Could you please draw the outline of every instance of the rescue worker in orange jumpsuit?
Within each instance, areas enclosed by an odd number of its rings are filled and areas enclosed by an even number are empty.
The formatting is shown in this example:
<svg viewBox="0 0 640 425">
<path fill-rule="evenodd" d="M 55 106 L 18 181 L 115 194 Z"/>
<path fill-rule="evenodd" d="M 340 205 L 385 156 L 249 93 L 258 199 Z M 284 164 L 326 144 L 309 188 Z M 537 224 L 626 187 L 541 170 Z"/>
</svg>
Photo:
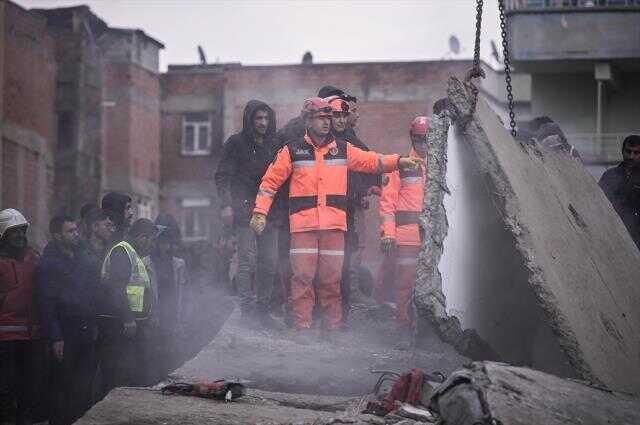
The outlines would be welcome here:
<svg viewBox="0 0 640 425">
<path fill-rule="evenodd" d="M 290 246 L 290 257 L 293 274 L 291 282 L 291 297 L 293 320 L 297 330 L 307 333 L 312 325 L 312 313 L 316 302 L 313 281 L 317 270 L 319 303 L 323 311 L 323 325 L 325 332 L 340 329 L 342 325 L 342 314 L 340 280 L 344 256 L 344 233 L 347 227 L 346 218 L 347 172 L 353 170 L 372 174 L 419 167 L 424 161 L 417 157 L 401 157 L 397 155 L 383 155 L 373 152 L 365 152 L 344 141 L 336 141 L 330 132 L 332 112 L 330 105 L 320 97 L 306 99 L 303 108 L 306 131 L 304 136 L 291 141 L 280 151 L 262 179 L 257 196 L 250 226 L 258 235 L 264 230 L 267 216 L 275 195 L 280 187 L 290 178 L 289 205 L 291 239 Z"/>
<path fill-rule="evenodd" d="M 395 256 L 395 297 L 397 309 L 397 325 L 402 334 L 410 332 L 412 320 L 409 313 L 409 309 L 416 278 L 417 257 L 420 249 L 421 239 L 419 224 L 419 216 L 422 210 L 424 190 L 427 179 L 426 166 L 422 165 L 414 169 L 395 171 L 386 175 L 380 200 L 380 215 L 382 222 L 382 228 L 381 249 L 385 255 L 392 258 Z M 412 145 L 409 157 L 425 159 L 427 152 L 426 138 L 430 125 L 429 118 L 422 116 L 414 118 L 410 128 L 410 137 Z"/>
</svg>

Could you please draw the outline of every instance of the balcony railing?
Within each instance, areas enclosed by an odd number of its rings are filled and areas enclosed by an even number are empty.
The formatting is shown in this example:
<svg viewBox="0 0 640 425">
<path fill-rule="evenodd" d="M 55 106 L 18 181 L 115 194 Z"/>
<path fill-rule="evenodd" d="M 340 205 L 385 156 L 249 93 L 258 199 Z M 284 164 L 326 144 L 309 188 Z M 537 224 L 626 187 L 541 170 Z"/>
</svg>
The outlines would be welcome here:
<svg viewBox="0 0 640 425">
<path fill-rule="evenodd" d="M 529 11 L 540 12 L 571 11 L 586 11 L 586 9 L 595 10 L 636 9 L 640 10 L 640 0 L 505 0 L 505 6 L 507 11 Z"/>
<path fill-rule="evenodd" d="M 608 133 L 599 135 L 592 133 L 579 133 L 575 134 L 570 134 L 566 135 L 568 142 L 577 149 L 585 163 L 615 163 L 622 160 L 621 151 L 623 139 L 632 133 Z"/>
</svg>

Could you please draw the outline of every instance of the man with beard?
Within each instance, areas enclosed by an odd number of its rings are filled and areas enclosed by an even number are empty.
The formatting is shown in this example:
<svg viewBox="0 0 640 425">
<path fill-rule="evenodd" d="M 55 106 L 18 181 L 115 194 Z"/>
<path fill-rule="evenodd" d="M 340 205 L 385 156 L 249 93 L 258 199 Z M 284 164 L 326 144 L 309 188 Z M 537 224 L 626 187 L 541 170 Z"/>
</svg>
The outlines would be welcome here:
<svg viewBox="0 0 640 425">
<path fill-rule="evenodd" d="M 337 141 L 331 133 L 331 107 L 325 100 L 316 97 L 305 100 L 303 107 L 306 131 L 302 138 L 292 140 L 280 151 L 262 179 L 257 195 L 250 226 L 258 235 L 265 231 L 266 219 L 279 188 L 290 178 L 289 205 L 291 241 L 290 253 L 293 275 L 291 282 L 291 297 L 294 323 L 300 339 L 307 343 L 312 325 L 312 315 L 316 302 L 313 280 L 318 271 L 318 288 L 319 304 L 323 310 L 323 326 L 327 336 L 332 335 L 343 326 L 340 283 L 344 254 L 344 233 L 347 227 L 346 219 L 347 195 L 347 170 L 373 173 L 390 172 L 399 168 L 413 168 L 423 163 L 422 159 L 387 155 L 363 151 L 344 141 Z"/>
<path fill-rule="evenodd" d="M 122 241 L 133 221 L 134 213 L 131 197 L 125 194 L 117 192 L 109 192 L 102 198 L 101 207 L 109 216 L 115 226 L 115 230 L 113 238 L 113 242 L 116 243 Z"/>
<path fill-rule="evenodd" d="M 383 187 L 380 202 L 380 214 L 382 222 L 382 228 L 381 249 L 386 256 L 395 256 L 395 295 L 397 311 L 396 318 L 398 334 L 403 344 L 410 342 L 412 320 L 410 316 L 410 305 L 416 278 L 417 259 L 421 244 L 421 238 L 419 224 L 419 216 L 422 210 L 424 190 L 427 179 L 426 169 L 424 165 L 415 169 L 395 171 L 386 175 L 388 181 Z M 426 159 L 427 151 L 427 135 L 430 123 L 427 117 L 421 116 L 415 118 L 411 124 L 409 135 L 411 143 L 410 157 Z"/>
<path fill-rule="evenodd" d="M 13 208 L 0 211 L 0 398 L 8 397 L 10 402 L 15 402 L 16 410 L 15 420 L 6 416 L 6 412 L 0 410 L 0 423 L 14 423 L 18 425 L 32 424 L 39 402 L 39 388 L 41 384 L 43 355 L 42 346 L 39 340 L 36 309 L 34 300 L 35 272 L 38 259 L 37 253 L 29 248 L 26 234 L 29 224 L 21 213 Z"/>
<path fill-rule="evenodd" d="M 221 213 L 223 223 L 228 226 L 233 225 L 237 238 L 238 268 L 236 276 L 237 290 L 243 319 L 248 326 L 256 328 L 262 327 L 277 328 L 282 326 L 270 315 L 269 310 L 277 268 L 278 249 L 277 245 L 278 227 L 282 222 L 281 208 L 276 208 L 276 217 L 261 235 L 256 236 L 248 226 L 261 179 L 277 152 L 275 112 L 265 103 L 258 100 L 252 100 L 247 103 L 244 111 L 242 131 L 231 136 L 226 142 L 215 176 L 216 185 L 222 208 Z M 255 297 L 252 290 L 252 277 L 255 278 Z"/>
<path fill-rule="evenodd" d="M 600 179 L 599 184 L 614 208 L 621 218 L 636 245 L 640 248 L 640 135 L 630 135 L 623 140 L 622 151 L 623 161 L 617 166 L 606 171 Z"/>
<path fill-rule="evenodd" d="M 99 281 L 96 274 L 95 266 L 91 267 L 87 252 L 80 248 L 80 236 L 78 224 L 69 216 L 56 216 L 51 220 L 49 228 L 52 239 L 44 250 L 41 262 L 37 271 L 37 296 L 43 327 L 43 332 L 52 349 L 52 381 L 50 391 L 52 397 L 50 423 L 54 425 L 65 425 L 74 423 L 91 405 L 91 392 L 95 363 L 95 342 L 97 334 L 95 305 Z"/>
</svg>

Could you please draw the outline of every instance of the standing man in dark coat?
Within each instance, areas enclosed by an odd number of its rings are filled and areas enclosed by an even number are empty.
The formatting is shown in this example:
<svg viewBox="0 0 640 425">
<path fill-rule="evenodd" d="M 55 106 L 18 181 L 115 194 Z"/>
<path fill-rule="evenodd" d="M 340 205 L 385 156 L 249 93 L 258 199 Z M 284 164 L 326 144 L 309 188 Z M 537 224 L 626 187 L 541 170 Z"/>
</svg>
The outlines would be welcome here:
<svg viewBox="0 0 640 425">
<path fill-rule="evenodd" d="M 244 111 L 242 131 L 229 137 L 225 143 L 223 153 L 215 175 L 215 179 L 222 209 L 222 222 L 228 225 L 233 224 L 237 236 L 238 252 L 237 288 L 243 317 L 251 327 L 279 327 L 277 322 L 269 315 L 269 309 L 277 267 L 278 256 L 277 241 L 277 228 L 281 225 L 283 213 L 279 212 L 278 217 L 260 236 L 256 236 L 248 226 L 260 182 L 266 170 L 275 157 L 278 147 L 276 136 L 276 120 L 274 111 L 264 102 L 257 100 L 252 100 L 247 103 Z M 256 298 L 252 293 L 252 274 L 255 279 Z"/>
<path fill-rule="evenodd" d="M 95 305 L 99 283 L 88 259 L 87 253 L 80 248 L 80 236 L 78 224 L 71 218 L 66 216 L 55 216 L 50 223 L 50 232 L 52 239 L 44 250 L 41 262 L 37 270 L 37 296 L 44 334 L 51 346 L 53 356 L 51 393 L 52 397 L 50 423 L 54 425 L 71 425 L 91 406 L 91 387 L 95 362 L 95 342 L 97 334 Z"/>
<path fill-rule="evenodd" d="M 636 245 L 640 248 L 640 135 L 630 135 L 623 140 L 622 151 L 623 161 L 617 166 L 606 171 L 600 179 L 599 184 L 602 189 L 614 208 L 621 218 Z"/>
</svg>

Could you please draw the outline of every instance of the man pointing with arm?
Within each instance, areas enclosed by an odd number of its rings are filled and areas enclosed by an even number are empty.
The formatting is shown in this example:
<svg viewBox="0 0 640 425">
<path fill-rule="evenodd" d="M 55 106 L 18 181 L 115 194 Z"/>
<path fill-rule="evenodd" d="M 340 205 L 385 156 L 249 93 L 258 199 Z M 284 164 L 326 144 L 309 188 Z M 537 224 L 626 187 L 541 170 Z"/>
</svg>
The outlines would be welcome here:
<svg viewBox="0 0 640 425">
<path fill-rule="evenodd" d="M 415 168 L 423 164 L 423 159 L 381 154 L 363 151 L 344 141 L 338 141 L 330 134 L 331 122 L 331 106 L 319 97 L 305 100 L 302 113 L 305 119 L 306 132 L 304 136 L 293 140 L 280 151 L 263 178 L 257 196 L 250 226 L 258 234 L 264 230 L 267 216 L 275 195 L 282 184 L 291 176 L 289 199 L 290 230 L 291 234 L 290 256 L 293 273 L 291 284 L 291 294 L 293 318 L 296 329 L 307 334 L 312 324 L 312 312 L 316 303 L 313 282 L 317 270 L 319 283 L 318 294 L 323 313 L 323 327 L 325 331 L 338 330 L 342 324 L 340 280 L 344 254 L 344 234 L 346 230 L 347 170 L 376 174 L 393 171 L 399 168 Z"/>
</svg>

